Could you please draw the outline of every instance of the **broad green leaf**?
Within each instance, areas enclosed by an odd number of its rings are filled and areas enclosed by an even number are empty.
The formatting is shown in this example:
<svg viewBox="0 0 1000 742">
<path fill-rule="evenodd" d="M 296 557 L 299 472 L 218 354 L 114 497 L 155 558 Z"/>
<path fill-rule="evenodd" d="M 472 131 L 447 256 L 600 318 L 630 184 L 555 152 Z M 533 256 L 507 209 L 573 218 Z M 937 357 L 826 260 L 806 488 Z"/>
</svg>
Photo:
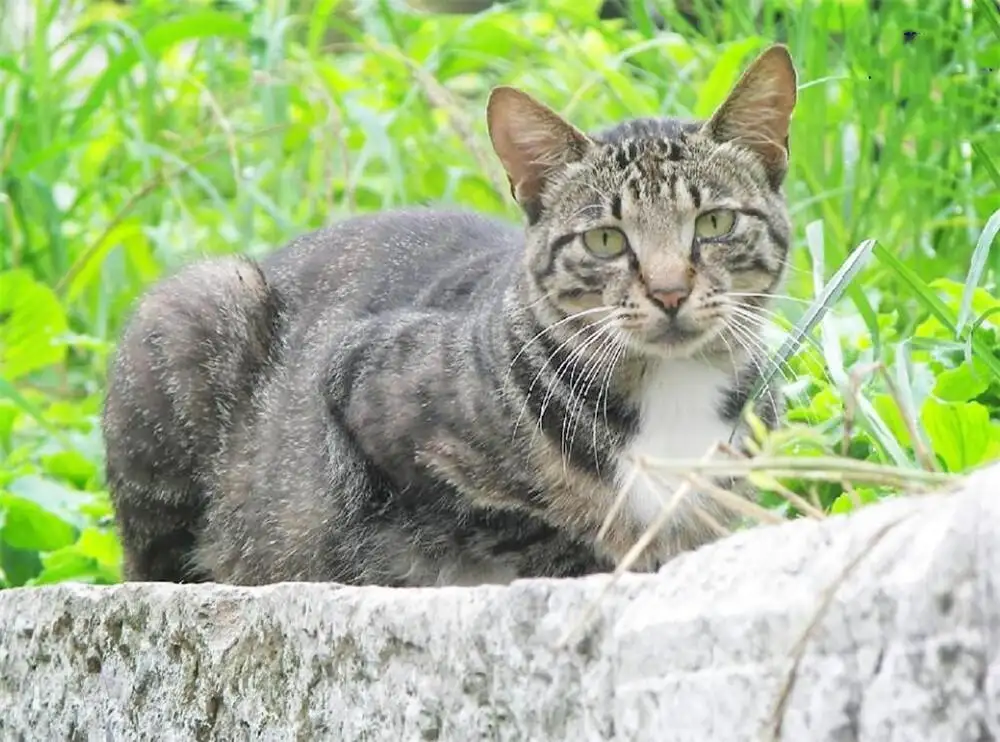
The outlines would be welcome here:
<svg viewBox="0 0 1000 742">
<path fill-rule="evenodd" d="M 921 413 L 921 420 L 930 440 L 933 450 L 942 460 L 949 471 L 957 473 L 964 472 L 983 463 L 1000 450 L 1000 433 L 996 424 L 991 422 L 988 409 L 984 405 L 974 402 L 960 403 L 939 401 L 930 397 L 924 404 Z"/>
<path fill-rule="evenodd" d="M 63 362 L 66 349 L 56 341 L 68 328 L 66 316 L 58 299 L 50 288 L 34 280 L 27 270 L 0 272 L 0 323 L 0 376 L 7 381 L 12 381 L 40 369 Z"/>
<path fill-rule="evenodd" d="M 921 339 L 930 339 L 952 341 L 954 340 L 954 335 L 951 331 L 938 317 L 931 315 L 918 325 L 914 331 L 914 337 Z"/>
<path fill-rule="evenodd" d="M 990 385 L 989 369 L 980 360 L 973 358 L 971 363 L 964 363 L 956 368 L 947 370 L 938 375 L 933 392 L 938 399 L 948 402 L 966 402 L 976 398 L 986 391 Z"/>
<path fill-rule="evenodd" d="M 7 487 L 10 493 L 24 500 L 32 502 L 67 523 L 80 527 L 85 524 L 79 514 L 81 504 L 93 498 L 91 494 L 68 488 L 61 484 L 50 479 L 34 475 L 30 475 L 15 479 Z"/>
<path fill-rule="evenodd" d="M 5 511 L 5 520 L 0 536 L 0 540 L 15 549 L 40 552 L 53 551 L 72 544 L 76 538 L 77 531 L 73 526 L 34 502 L 9 494 L 0 493 L 0 510 Z"/>
<path fill-rule="evenodd" d="M 2 537 L 4 531 L 0 530 L 0 573 L 6 586 L 18 587 L 26 584 L 41 571 L 42 565 L 38 553 L 32 549 L 22 549 L 16 548 L 6 543 Z"/>
<path fill-rule="evenodd" d="M 96 528 L 87 528 L 81 535 L 79 541 L 73 546 L 81 553 L 96 560 L 99 564 L 109 567 L 116 567 L 122 561 L 122 550 L 115 533 L 109 530 L 103 530 Z"/>
<path fill-rule="evenodd" d="M 841 414 L 843 410 L 842 400 L 831 386 L 825 386 L 812 396 L 807 406 L 795 406 L 787 413 L 790 421 L 809 423 L 813 425 L 827 421 Z"/>
<path fill-rule="evenodd" d="M 76 543 L 45 555 L 41 559 L 43 568 L 40 574 L 31 581 L 33 585 L 49 584 L 71 580 L 81 582 L 111 583 L 120 580 L 121 549 L 113 532 L 99 530 L 94 528 L 87 528 Z"/>
<path fill-rule="evenodd" d="M 38 576 L 31 580 L 31 585 L 43 585 L 69 581 L 89 583 L 97 582 L 102 569 L 96 560 L 77 551 L 70 547 L 42 557 L 42 568 Z"/>
<path fill-rule="evenodd" d="M 54 477 L 68 481 L 78 488 L 85 488 L 99 473 L 97 462 L 75 450 L 63 450 L 56 453 L 47 455 L 42 457 L 42 463 L 47 473 Z"/>
</svg>

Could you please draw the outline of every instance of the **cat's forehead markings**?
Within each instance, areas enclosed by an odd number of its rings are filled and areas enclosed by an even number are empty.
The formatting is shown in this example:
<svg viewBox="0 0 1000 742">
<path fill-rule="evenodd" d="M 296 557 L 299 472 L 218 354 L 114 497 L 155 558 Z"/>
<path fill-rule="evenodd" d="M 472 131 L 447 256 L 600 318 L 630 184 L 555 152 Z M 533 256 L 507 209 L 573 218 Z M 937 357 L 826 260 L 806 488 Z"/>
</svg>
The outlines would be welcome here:
<svg viewBox="0 0 1000 742">
<path fill-rule="evenodd" d="M 665 162 L 661 156 L 652 148 L 647 148 L 643 155 L 637 161 L 638 168 L 641 175 L 649 184 L 654 189 L 657 182 L 664 177 L 665 171 L 664 166 Z"/>
<path fill-rule="evenodd" d="M 618 193 L 614 193 L 610 205 L 610 211 L 613 218 L 620 221 L 622 218 L 622 196 Z"/>
<path fill-rule="evenodd" d="M 614 162 L 618 169 L 623 170 L 629 170 L 637 159 L 638 153 L 637 143 L 631 139 L 626 139 L 612 144 L 612 149 Z"/>
<path fill-rule="evenodd" d="M 702 202 L 702 193 L 698 185 L 689 180 L 686 182 L 687 188 L 687 193 L 690 199 L 690 203 L 694 210 L 700 209 Z"/>
<path fill-rule="evenodd" d="M 629 177 L 626 181 L 624 190 L 630 195 L 633 201 L 642 201 L 646 200 L 646 191 L 647 179 L 640 174 L 636 174 Z"/>
<path fill-rule="evenodd" d="M 668 172 L 660 184 L 660 195 L 671 200 L 676 200 L 677 179 L 678 180 L 677 174 L 673 172 Z"/>
</svg>

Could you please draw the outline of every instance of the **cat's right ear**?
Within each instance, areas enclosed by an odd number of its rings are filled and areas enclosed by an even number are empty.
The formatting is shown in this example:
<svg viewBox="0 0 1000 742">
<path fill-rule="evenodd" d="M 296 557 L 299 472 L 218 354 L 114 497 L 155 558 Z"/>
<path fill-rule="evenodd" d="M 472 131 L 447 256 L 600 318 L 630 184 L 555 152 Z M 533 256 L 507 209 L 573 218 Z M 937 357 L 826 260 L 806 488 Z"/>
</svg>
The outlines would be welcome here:
<svg viewBox="0 0 1000 742">
<path fill-rule="evenodd" d="M 704 126 L 710 136 L 718 142 L 735 142 L 753 151 L 761 158 L 773 186 L 778 187 L 783 179 L 788 165 L 788 145 L 790 121 L 797 98 L 797 74 L 788 49 L 778 43 L 768 48 L 749 66 L 729 95 Z"/>
<path fill-rule="evenodd" d="M 492 90 L 487 106 L 487 120 L 489 133 L 494 149 L 506 171 L 514 198 L 532 219 L 537 217 L 540 196 L 548 179 L 560 168 L 583 157 L 593 144 L 589 138 L 553 111 L 524 92 L 511 87 L 502 86 Z"/>
</svg>

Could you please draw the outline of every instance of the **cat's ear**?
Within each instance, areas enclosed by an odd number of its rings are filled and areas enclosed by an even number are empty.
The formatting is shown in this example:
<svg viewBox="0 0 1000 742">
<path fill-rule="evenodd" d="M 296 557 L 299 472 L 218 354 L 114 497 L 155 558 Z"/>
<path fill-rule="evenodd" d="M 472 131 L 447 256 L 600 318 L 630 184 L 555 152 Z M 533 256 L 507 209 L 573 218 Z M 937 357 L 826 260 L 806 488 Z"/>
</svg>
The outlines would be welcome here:
<svg viewBox="0 0 1000 742">
<path fill-rule="evenodd" d="M 705 125 L 706 132 L 715 140 L 721 142 L 734 142 L 753 150 L 761 158 L 774 185 L 779 185 L 787 171 L 789 123 L 797 98 L 797 74 L 787 47 L 775 44 L 761 54 L 747 69 L 729 95 Z"/>
<path fill-rule="evenodd" d="M 531 215 L 533 211 L 537 213 L 539 197 L 549 177 L 560 168 L 583 157 L 593 143 L 588 137 L 553 111 L 527 94 L 514 88 L 503 86 L 492 90 L 487 106 L 487 120 L 490 137 L 495 151 L 506 171 L 514 198 Z"/>
</svg>

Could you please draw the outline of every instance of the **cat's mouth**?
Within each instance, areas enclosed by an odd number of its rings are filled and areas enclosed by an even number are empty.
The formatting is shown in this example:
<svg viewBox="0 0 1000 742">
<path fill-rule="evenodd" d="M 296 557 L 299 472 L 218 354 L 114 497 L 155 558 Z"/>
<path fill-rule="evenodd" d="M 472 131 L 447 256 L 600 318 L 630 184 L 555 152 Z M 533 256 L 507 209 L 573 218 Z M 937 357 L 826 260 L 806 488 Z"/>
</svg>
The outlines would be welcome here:
<svg viewBox="0 0 1000 742">
<path fill-rule="evenodd" d="M 645 341 L 651 343 L 659 345 L 681 345 L 693 342 L 704 335 L 704 331 L 680 320 L 676 317 L 668 317 L 652 323 L 646 333 Z"/>
<path fill-rule="evenodd" d="M 662 315 L 648 320 L 640 327 L 627 328 L 635 344 L 643 353 L 656 356 L 687 356 L 692 354 L 716 337 L 721 330 L 721 323 L 714 321 L 703 324 L 694 322 L 689 317 L 673 315 Z"/>
</svg>

